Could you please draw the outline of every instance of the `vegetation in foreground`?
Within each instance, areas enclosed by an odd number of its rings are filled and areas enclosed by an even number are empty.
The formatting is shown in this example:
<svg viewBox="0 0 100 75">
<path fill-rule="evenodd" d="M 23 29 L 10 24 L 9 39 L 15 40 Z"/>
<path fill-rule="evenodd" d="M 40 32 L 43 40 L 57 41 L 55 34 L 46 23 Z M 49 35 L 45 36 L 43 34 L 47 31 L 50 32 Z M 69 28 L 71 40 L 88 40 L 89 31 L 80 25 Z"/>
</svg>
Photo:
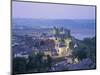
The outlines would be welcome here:
<svg viewBox="0 0 100 75">
<path fill-rule="evenodd" d="M 31 55 L 28 57 L 28 59 L 21 57 L 19 57 L 13 58 L 13 67 L 12 65 L 13 69 L 13 74 L 17 74 L 28 73 L 33 73 L 50 72 L 54 71 L 52 69 L 52 67 L 54 67 L 52 63 L 55 62 L 48 54 L 47 59 L 44 60 L 43 58 L 44 54 L 40 52 L 40 53 Z M 79 43 L 78 42 L 79 46 L 76 48 L 74 48 L 73 53 L 73 57 L 77 57 L 81 63 L 82 66 L 82 61 L 85 59 L 89 58 L 92 62 L 93 63 L 89 64 L 89 66 L 86 66 L 89 68 L 85 68 L 81 66 L 82 67 L 78 69 L 94 69 L 96 68 L 96 37 L 92 37 L 94 38 L 85 38 L 84 40 L 78 41 Z M 72 69 L 68 69 L 67 67 L 69 64 L 66 64 L 67 65 L 63 67 L 66 67 L 66 68 L 61 69 L 63 70 L 57 70 L 59 71 L 76 70 L 78 70 L 73 67 L 70 68 Z M 84 62 L 88 65 L 89 62 L 89 61 Z M 80 63 L 75 66 L 78 67 Z M 64 64 L 61 65 L 62 67 Z M 70 64 L 70 65 L 74 65 L 72 64 Z M 91 67 L 92 65 L 92 68 Z"/>
</svg>

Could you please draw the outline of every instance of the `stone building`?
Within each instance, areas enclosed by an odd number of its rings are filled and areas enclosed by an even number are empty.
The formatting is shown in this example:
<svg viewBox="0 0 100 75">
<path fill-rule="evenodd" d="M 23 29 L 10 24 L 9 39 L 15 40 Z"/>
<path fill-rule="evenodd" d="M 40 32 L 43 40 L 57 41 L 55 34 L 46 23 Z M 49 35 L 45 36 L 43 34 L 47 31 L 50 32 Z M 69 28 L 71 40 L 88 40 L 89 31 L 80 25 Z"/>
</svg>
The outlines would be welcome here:
<svg viewBox="0 0 100 75">
<path fill-rule="evenodd" d="M 63 27 L 60 28 L 54 27 L 53 32 L 55 44 L 55 49 L 56 49 L 59 56 L 59 57 L 63 57 L 68 56 L 72 54 L 72 50 L 70 48 L 70 44 L 72 41 L 70 33 L 70 30 L 62 28 Z"/>
</svg>

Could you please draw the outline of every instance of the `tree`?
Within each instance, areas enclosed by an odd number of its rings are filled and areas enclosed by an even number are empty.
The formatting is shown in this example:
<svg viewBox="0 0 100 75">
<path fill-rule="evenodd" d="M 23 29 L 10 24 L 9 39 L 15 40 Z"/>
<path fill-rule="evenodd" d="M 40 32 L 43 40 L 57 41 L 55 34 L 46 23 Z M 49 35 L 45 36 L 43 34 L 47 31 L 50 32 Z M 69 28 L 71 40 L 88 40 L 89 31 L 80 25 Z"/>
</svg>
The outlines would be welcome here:
<svg viewBox="0 0 100 75">
<path fill-rule="evenodd" d="M 31 71 L 33 70 L 33 72 L 36 67 L 35 62 L 35 55 L 30 55 L 28 58 L 27 69 L 28 71 L 32 70 Z"/>
<path fill-rule="evenodd" d="M 96 37 L 92 37 L 94 38 L 85 38 L 83 41 L 83 42 L 87 47 L 88 57 L 92 59 L 93 62 L 97 62 L 95 61 L 96 59 Z"/>
<path fill-rule="evenodd" d="M 38 53 L 37 53 L 36 58 L 35 62 L 36 60 L 35 66 L 36 64 L 36 68 L 38 72 L 41 72 L 41 69 L 45 69 L 42 67 L 44 66 L 43 59 L 43 55 L 45 55 L 41 52 L 40 52 Z"/>
<path fill-rule="evenodd" d="M 74 57 L 78 57 L 79 60 L 81 60 L 87 57 L 86 47 L 85 49 L 84 47 L 82 48 L 83 47 L 78 48 L 80 47 L 76 48 L 73 50 L 73 53 Z"/>
<path fill-rule="evenodd" d="M 26 71 L 26 59 L 22 57 L 15 57 L 17 58 L 13 58 L 13 73 L 16 73 L 14 74 L 19 73 L 25 73 Z"/>
<path fill-rule="evenodd" d="M 69 44 L 69 48 L 72 49 L 74 48 L 74 43 L 71 41 Z"/>
<path fill-rule="evenodd" d="M 47 65 L 50 69 L 51 68 L 52 62 L 52 57 L 51 59 L 50 55 L 47 55 Z"/>
<path fill-rule="evenodd" d="M 95 61 L 96 59 L 96 38 L 94 37 L 92 38 L 86 38 L 82 40 L 79 44 L 79 46 L 73 50 L 73 55 L 77 57 L 81 60 L 84 58 L 88 57 L 91 58 L 92 61 L 97 62 Z"/>
</svg>

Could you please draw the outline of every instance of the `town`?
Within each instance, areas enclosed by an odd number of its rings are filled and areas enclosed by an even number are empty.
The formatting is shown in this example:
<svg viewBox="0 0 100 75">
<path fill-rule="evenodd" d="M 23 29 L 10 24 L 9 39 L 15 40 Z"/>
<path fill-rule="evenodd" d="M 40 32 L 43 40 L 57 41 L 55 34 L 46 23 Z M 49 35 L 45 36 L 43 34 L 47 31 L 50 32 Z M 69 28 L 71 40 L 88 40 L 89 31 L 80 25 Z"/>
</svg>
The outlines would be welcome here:
<svg viewBox="0 0 100 75">
<path fill-rule="evenodd" d="M 17 68 L 13 70 L 17 70 L 15 71 L 19 73 L 22 72 L 20 73 L 25 73 L 25 70 L 27 73 L 36 72 L 45 72 L 60 71 L 78 69 L 87 69 L 91 68 L 86 66 L 85 68 L 80 67 L 76 67 L 78 66 L 76 65 L 80 63 L 80 57 L 79 59 L 80 55 L 78 58 L 78 55 L 75 56 L 75 49 L 77 49 L 79 45 L 79 41 L 72 36 L 71 37 L 71 33 L 70 30 L 62 27 L 55 27 L 55 26 L 47 32 L 38 32 L 40 31 L 35 32 L 25 33 L 23 32 L 24 34 L 21 33 L 21 34 L 14 33 L 12 36 L 12 42 L 13 58 L 15 62 L 14 65 L 15 66 L 14 69 L 15 67 Z M 27 64 L 28 62 L 28 66 L 27 69 L 29 70 L 23 69 L 23 72 L 21 68 L 18 68 L 24 64 L 24 68 L 26 67 L 25 64 Z M 84 51 L 82 55 L 80 52 L 82 58 L 85 58 L 86 56 L 86 55 Z M 85 60 L 88 61 L 90 61 L 91 64 L 93 62 L 89 59 Z M 72 67 L 72 64 L 74 64 L 75 68 Z M 23 64 L 20 64 L 21 61 Z M 94 67 L 95 66 L 91 67 L 94 68 Z M 19 67 L 18 66 L 19 64 Z"/>
</svg>

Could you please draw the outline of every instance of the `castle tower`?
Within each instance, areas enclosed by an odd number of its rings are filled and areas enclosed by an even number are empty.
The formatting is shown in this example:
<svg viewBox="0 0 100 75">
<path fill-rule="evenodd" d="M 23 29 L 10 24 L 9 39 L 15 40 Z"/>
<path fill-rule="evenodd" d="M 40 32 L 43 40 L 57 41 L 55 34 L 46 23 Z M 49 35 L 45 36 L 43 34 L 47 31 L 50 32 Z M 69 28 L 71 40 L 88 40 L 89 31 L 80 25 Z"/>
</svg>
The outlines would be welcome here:
<svg viewBox="0 0 100 75">
<path fill-rule="evenodd" d="M 55 37 L 54 42 L 55 40 L 55 49 L 56 49 L 59 56 L 61 57 L 68 56 L 72 54 L 72 50 L 70 48 L 70 42 L 72 42 L 72 40 L 70 34 L 70 30 L 66 29 L 65 30 L 62 26 L 61 28 L 54 27 L 53 29 L 53 33 Z M 61 44 L 62 42 L 62 46 Z"/>
</svg>

